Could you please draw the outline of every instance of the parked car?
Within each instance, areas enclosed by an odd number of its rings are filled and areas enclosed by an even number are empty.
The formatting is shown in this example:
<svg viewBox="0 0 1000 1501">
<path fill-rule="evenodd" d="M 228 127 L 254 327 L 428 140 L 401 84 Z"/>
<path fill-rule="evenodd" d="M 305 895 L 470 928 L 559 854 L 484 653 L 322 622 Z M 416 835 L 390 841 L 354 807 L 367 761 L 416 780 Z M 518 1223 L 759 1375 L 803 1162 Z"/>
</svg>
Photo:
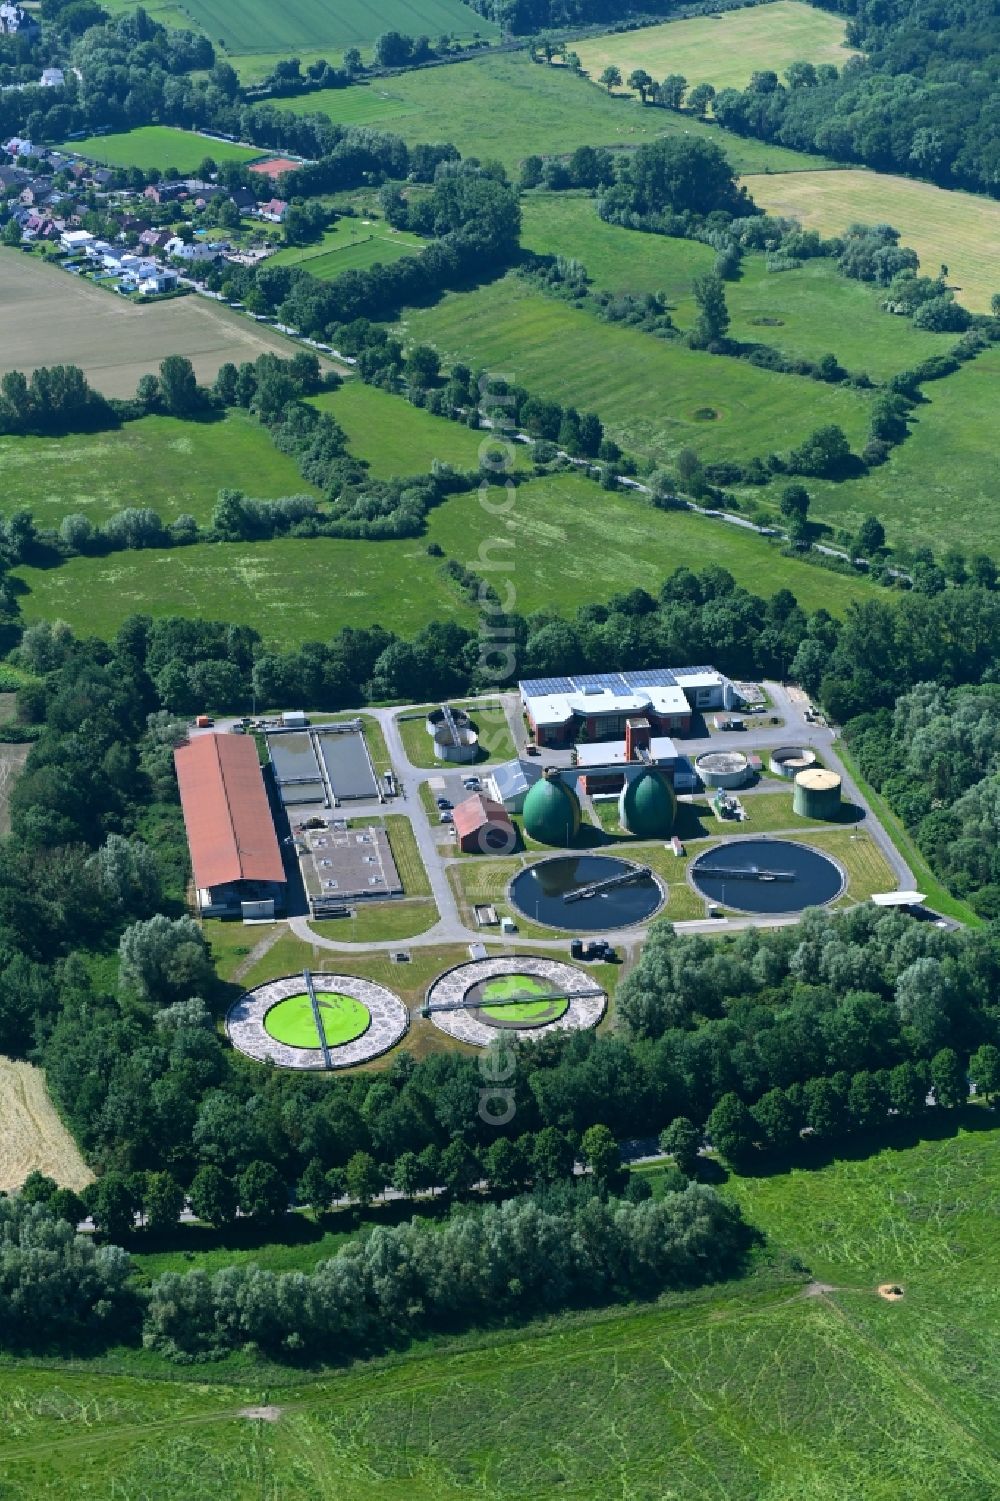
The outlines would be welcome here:
<svg viewBox="0 0 1000 1501">
<path fill-rule="evenodd" d="M 444 797 L 438 797 L 436 800 L 437 807 L 442 810 L 451 810 L 454 806 L 452 801 Z"/>
<path fill-rule="evenodd" d="M 481 789 L 482 783 L 480 778 L 476 776 L 472 776 L 464 779 L 463 784 L 466 790 L 473 791 L 477 791 Z"/>
<path fill-rule="evenodd" d="M 453 824 L 453 816 L 451 812 L 447 811 L 442 811 L 439 816 L 439 822 L 442 824 Z"/>
<path fill-rule="evenodd" d="M 536 757 L 540 755 L 540 751 L 538 747 L 534 745 L 528 745 L 526 748 L 526 755 Z"/>
</svg>

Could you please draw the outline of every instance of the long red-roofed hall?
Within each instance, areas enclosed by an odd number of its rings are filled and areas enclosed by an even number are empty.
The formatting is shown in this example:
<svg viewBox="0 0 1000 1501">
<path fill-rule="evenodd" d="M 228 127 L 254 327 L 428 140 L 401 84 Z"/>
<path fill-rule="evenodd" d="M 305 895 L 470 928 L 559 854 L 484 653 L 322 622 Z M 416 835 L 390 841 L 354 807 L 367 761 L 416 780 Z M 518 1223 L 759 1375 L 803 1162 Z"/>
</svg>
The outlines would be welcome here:
<svg viewBox="0 0 1000 1501">
<path fill-rule="evenodd" d="M 254 740 L 248 736 L 204 734 L 175 750 L 175 763 L 199 909 L 203 915 L 267 916 L 284 907 L 287 880 Z"/>
</svg>

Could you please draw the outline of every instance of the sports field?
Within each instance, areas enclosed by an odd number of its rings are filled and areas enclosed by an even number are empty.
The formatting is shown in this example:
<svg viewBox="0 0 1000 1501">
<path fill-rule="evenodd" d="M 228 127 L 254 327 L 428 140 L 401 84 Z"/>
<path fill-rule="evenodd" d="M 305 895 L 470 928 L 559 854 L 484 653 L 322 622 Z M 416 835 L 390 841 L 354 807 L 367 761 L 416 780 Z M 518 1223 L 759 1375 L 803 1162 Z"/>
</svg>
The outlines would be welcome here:
<svg viewBox="0 0 1000 1501">
<path fill-rule="evenodd" d="M 304 993 L 281 1000 L 267 1012 L 264 1019 L 265 1030 L 274 1039 L 292 1047 L 318 1049 L 321 1045 L 309 996 Z M 363 1035 L 371 1023 L 371 1015 L 363 1003 L 351 996 L 317 990 L 316 996 L 326 1042 L 329 1047 L 341 1046 Z"/>
<path fill-rule="evenodd" d="M 852 222 L 889 223 L 901 232 L 902 242 L 918 251 L 923 273 L 935 277 L 943 264 L 948 266 L 948 282 L 959 300 L 975 311 L 989 311 L 990 297 L 1000 289 L 996 250 L 1000 234 L 1000 203 L 992 199 L 942 188 L 899 176 L 853 169 L 821 174 L 795 172 L 778 177 L 749 175 L 743 180 L 756 201 L 770 212 L 797 217 L 804 225 L 830 235 L 843 232 Z"/>
<path fill-rule="evenodd" d="M 245 162 L 255 160 L 263 154 L 260 149 L 246 147 L 175 128 L 155 125 L 138 127 L 130 131 L 92 137 L 64 143 L 59 149 L 111 167 L 137 167 L 147 170 L 154 168 L 164 170 L 173 167 L 183 174 L 193 173 L 207 156 L 219 163 L 231 161 Z"/>
<path fill-rule="evenodd" d="M 471 292 L 446 295 L 436 306 L 409 312 L 403 329 L 409 339 L 434 344 L 445 360 L 486 366 L 542 396 L 597 412 L 610 432 L 626 451 L 668 464 L 682 448 L 691 447 L 703 458 L 748 458 L 790 448 L 824 423 L 839 423 L 856 451 L 864 444 L 868 402 L 859 392 L 758 369 L 748 363 L 697 352 L 628 327 L 602 323 L 594 315 L 543 295 L 512 276 Z M 716 414 L 705 421 L 703 411 Z"/>
<path fill-rule="evenodd" d="M 281 107 L 306 114 L 320 109 L 336 121 L 359 124 L 360 94 L 368 104 L 363 123 L 378 124 L 411 142 L 452 141 L 464 155 L 501 160 L 512 172 L 528 154 L 555 155 L 571 152 L 581 144 L 629 147 L 660 136 L 704 131 L 724 149 L 739 172 L 816 171 L 830 165 L 825 159 L 750 140 L 660 109 L 643 109 L 634 98 L 612 97 L 585 78 L 572 75 L 562 68 L 532 64 L 524 52 L 484 57 L 451 66 L 409 72 L 367 86 L 321 91 L 281 102 Z"/>
<path fill-rule="evenodd" d="M 354 46 L 368 50 L 381 33 L 395 29 L 411 36 L 426 35 L 435 39 L 445 33 L 467 38 L 476 34 L 486 37 L 499 35 L 497 27 L 457 0 L 359 0 L 338 0 L 336 7 L 321 0 L 285 0 L 279 7 L 262 0 L 186 0 L 185 7 L 190 23 L 231 55 L 274 53 L 285 57 L 299 49 L 332 49 L 337 52 Z"/>
<path fill-rule="evenodd" d="M 54 438 L 0 436 L 0 513 L 7 514 L 27 506 L 41 526 L 56 527 L 65 515 L 80 512 L 96 523 L 127 506 L 151 506 L 165 521 L 187 512 L 203 524 L 209 520 L 220 488 L 238 488 L 260 499 L 319 492 L 303 480 L 294 461 L 276 448 L 267 431 L 241 411 L 229 411 L 220 420 L 201 423 L 154 415 L 113 430 Z"/>
<path fill-rule="evenodd" d="M 756 70 L 772 70 L 780 74 L 795 60 L 841 65 L 854 54 L 844 47 L 845 27 L 843 18 L 797 0 L 776 0 L 769 4 L 691 19 L 680 20 L 621 34 L 609 33 L 574 44 L 584 67 L 596 80 L 607 65 L 617 65 L 625 79 L 635 69 L 643 68 L 658 80 L 669 74 L 682 74 L 691 85 L 710 81 L 717 88 L 744 88 Z"/>
<path fill-rule="evenodd" d="M 200 381 L 211 382 L 222 363 L 252 360 L 268 350 L 289 358 L 297 346 L 265 327 L 198 294 L 147 306 L 137 305 L 19 251 L 0 248 L 0 375 L 15 369 L 29 373 L 38 366 L 71 363 L 81 366 L 96 389 L 109 396 L 132 397 L 140 376 L 155 369 L 168 354 L 180 354 L 190 358 Z"/>
<path fill-rule="evenodd" d="M 0 1191 L 7 1192 L 19 1188 L 31 1171 L 39 1171 L 55 1179 L 60 1185 L 78 1190 L 91 1181 L 93 1175 L 85 1163 L 75 1142 L 58 1115 L 49 1096 L 43 1071 L 24 1061 L 15 1061 L 0 1054 Z"/>
<path fill-rule="evenodd" d="M 825 259 L 807 261 L 795 270 L 770 274 L 763 254 L 747 254 L 738 280 L 726 282 L 725 293 L 731 316 L 730 336 L 742 342 L 768 344 L 793 357 L 817 358 L 832 351 L 849 371 L 866 371 L 877 380 L 951 347 L 956 336 L 918 331 L 908 319 L 895 318 L 881 310 L 878 290 L 841 275 L 833 263 Z M 663 293 L 671 304 L 674 321 L 684 330 L 692 327 L 698 314 L 691 291 L 694 278 L 712 268 L 716 252 L 700 242 L 633 231 L 600 220 L 592 198 L 571 193 L 546 194 L 533 192 L 523 197 L 523 244 L 540 254 L 559 255 L 571 247 L 573 256 L 584 264 L 596 290 Z"/>
<path fill-rule="evenodd" d="M 269 263 L 297 265 L 319 279 L 331 279 L 348 270 L 365 269 L 379 262 L 387 265 L 407 256 L 421 253 L 425 245 L 415 237 L 398 233 L 381 223 L 374 227 L 352 219 L 343 219 L 315 245 L 289 247 L 278 252 Z"/>
<path fill-rule="evenodd" d="M 129 613 L 209 618 L 253 625 L 278 648 L 324 638 L 342 626 L 380 624 L 408 636 L 433 620 L 475 621 L 475 611 L 441 574 L 439 561 L 427 554 L 428 543 L 437 542 L 447 556 L 477 570 L 503 563 L 502 581 L 515 589 L 515 608 L 524 613 L 549 608 L 571 615 L 583 601 L 607 599 L 617 591 L 641 585 L 655 594 L 665 576 L 679 566 L 724 566 L 744 586 L 767 596 L 787 586 L 808 609 L 824 607 L 841 616 L 850 601 L 870 597 L 874 586 L 788 557 L 747 531 L 686 512 L 660 512 L 625 494 L 611 494 L 572 474 L 533 483 L 518 491 L 512 506 L 502 492 L 492 492 L 485 508 L 476 493 L 452 497 L 431 512 L 425 537 L 379 542 L 291 538 L 262 543 L 202 544 L 173 549 L 115 553 L 103 558 L 77 558 L 55 569 L 19 568 L 16 574 L 28 588 L 19 601 L 25 619 L 65 619 L 78 633 L 111 637 Z"/>
<path fill-rule="evenodd" d="M 500 1331 L 283 1386 L 274 1370 L 256 1378 L 247 1363 L 199 1367 L 195 1381 L 173 1367 L 163 1382 L 146 1359 L 140 1381 L 82 1364 L 64 1375 L 15 1363 L 0 1371 L 0 1395 L 8 1419 L 0 1436 L 0 1463 L 11 1491 L 30 1498 L 133 1496 L 197 1495 L 205 1501 L 246 1501 L 287 1492 L 316 1501 L 351 1495 L 370 1501 L 462 1501 L 499 1496 L 525 1501 L 561 1494 L 589 1501 L 620 1495 L 634 1501 L 728 1501 L 739 1496 L 784 1501 L 961 1501 L 1000 1489 L 995 1361 L 998 1321 L 994 1250 L 1000 1132 L 970 1110 L 979 1129 L 908 1144 L 868 1157 L 848 1152 L 827 1167 L 732 1181 L 725 1188 L 768 1237 L 768 1251 L 750 1278 L 632 1309 L 573 1313 L 527 1330 Z M 888 1281 L 904 1287 L 902 1300 L 887 1303 L 875 1289 Z"/>
</svg>

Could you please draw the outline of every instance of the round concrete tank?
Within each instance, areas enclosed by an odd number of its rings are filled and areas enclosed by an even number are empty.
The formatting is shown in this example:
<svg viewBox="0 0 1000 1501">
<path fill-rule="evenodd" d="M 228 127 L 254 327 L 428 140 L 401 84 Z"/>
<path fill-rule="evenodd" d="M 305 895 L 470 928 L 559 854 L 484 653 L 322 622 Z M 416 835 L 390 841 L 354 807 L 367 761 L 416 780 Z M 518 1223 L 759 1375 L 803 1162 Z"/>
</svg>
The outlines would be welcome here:
<svg viewBox="0 0 1000 1501">
<path fill-rule="evenodd" d="M 454 736 L 445 723 L 436 728 L 433 738 L 436 757 L 450 762 L 464 764 L 473 762 L 477 759 L 479 745 L 477 733 L 470 728 L 456 724 L 456 732 Z"/>
<path fill-rule="evenodd" d="M 820 821 L 832 821 L 837 819 L 840 811 L 842 783 L 839 775 L 823 768 L 815 768 L 797 773 L 794 781 L 793 808 L 797 815 Z"/>
<path fill-rule="evenodd" d="M 795 779 L 799 773 L 816 766 L 816 754 L 806 747 L 787 746 L 778 748 L 772 751 L 769 761 L 770 770 L 774 775 L 789 780 Z"/>
<path fill-rule="evenodd" d="M 705 788 L 738 788 L 744 786 L 750 779 L 751 771 L 747 755 L 736 750 L 706 752 L 695 760 L 695 768 Z"/>
<path fill-rule="evenodd" d="M 427 732 L 430 736 L 435 737 L 439 729 L 446 726 L 445 712 L 441 706 L 429 712 L 426 717 L 425 725 Z M 468 729 L 472 726 L 469 714 L 465 711 L 457 708 L 451 710 L 451 718 L 458 729 Z"/>
</svg>

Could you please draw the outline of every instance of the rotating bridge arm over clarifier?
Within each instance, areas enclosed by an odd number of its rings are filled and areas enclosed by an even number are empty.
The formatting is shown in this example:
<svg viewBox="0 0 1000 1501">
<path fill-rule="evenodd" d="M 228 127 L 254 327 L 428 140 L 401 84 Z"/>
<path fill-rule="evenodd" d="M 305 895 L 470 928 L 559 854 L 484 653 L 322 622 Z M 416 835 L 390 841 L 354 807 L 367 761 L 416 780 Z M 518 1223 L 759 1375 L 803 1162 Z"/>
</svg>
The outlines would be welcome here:
<svg viewBox="0 0 1000 1501">
<path fill-rule="evenodd" d="M 726 879 L 769 881 L 773 880 L 786 881 L 793 881 L 797 878 L 794 872 L 786 870 L 770 870 L 758 866 L 738 867 L 727 867 L 715 866 L 712 870 L 712 877 Z"/>
<path fill-rule="evenodd" d="M 642 879 L 651 878 L 653 874 L 649 867 L 636 867 L 629 870 L 566 893 L 563 897 L 563 902 L 567 904 L 588 899 L 613 889 Z"/>
</svg>

